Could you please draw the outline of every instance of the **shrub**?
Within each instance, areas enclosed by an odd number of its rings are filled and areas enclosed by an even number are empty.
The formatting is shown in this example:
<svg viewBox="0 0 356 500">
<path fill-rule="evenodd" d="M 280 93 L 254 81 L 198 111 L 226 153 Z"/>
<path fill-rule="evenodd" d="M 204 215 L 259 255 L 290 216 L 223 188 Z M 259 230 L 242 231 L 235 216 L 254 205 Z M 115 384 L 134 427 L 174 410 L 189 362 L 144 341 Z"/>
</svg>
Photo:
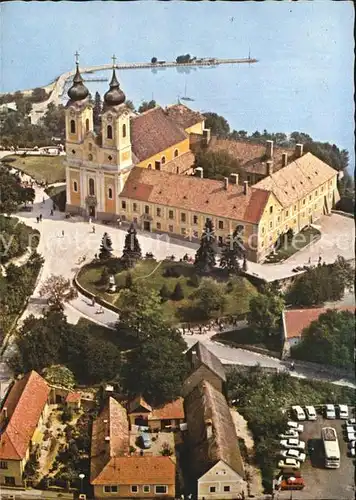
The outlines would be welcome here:
<svg viewBox="0 0 356 500">
<path fill-rule="evenodd" d="M 171 299 L 175 301 L 179 301 L 183 299 L 184 297 L 184 293 L 181 285 L 178 281 L 175 286 L 174 290 L 172 294 Z"/>
<path fill-rule="evenodd" d="M 62 413 L 61 418 L 62 422 L 65 423 L 71 421 L 73 417 L 73 412 L 71 408 L 67 406 L 65 406 Z"/>
<path fill-rule="evenodd" d="M 200 279 L 198 275 L 197 274 L 193 274 L 189 279 L 187 283 L 189 286 L 198 288 L 200 284 Z"/>
<path fill-rule="evenodd" d="M 162 302 L 164 302 L 170 299 L 170 295 L 171 295 L 168 288 L 166 284 L 163 284 L 161 288 L 159 293 L 161 298 Z"/>
</svg>

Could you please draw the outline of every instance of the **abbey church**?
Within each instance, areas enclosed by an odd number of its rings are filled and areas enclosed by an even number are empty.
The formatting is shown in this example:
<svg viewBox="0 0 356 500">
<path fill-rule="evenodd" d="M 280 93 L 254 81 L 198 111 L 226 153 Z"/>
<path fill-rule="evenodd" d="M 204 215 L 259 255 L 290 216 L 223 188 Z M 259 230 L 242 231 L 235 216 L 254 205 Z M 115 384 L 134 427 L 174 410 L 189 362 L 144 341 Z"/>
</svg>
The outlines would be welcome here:
<svg viewBox="0 0 356 500">
<path fill-rule="evenodd" d="M 100 134 L 94 130 L 92 105 L 77 64 L 72 86 L 68 90 L 69 101 L 66 106 L 66 191 L 68 212 L 99 220 L 133 222 L 139 230 L 166 234 L 195 241 L 200 240 L 207 218 L 213 221 L 217 242 L 222 243 L 237 229 L 244 243 L 247 259 L 261 262 L 271 250 L 280 236 L 290 230 L 297 233 L 323 215 L 329 213 L 339 198 L 336 171 L 310 153 L 303 154 L 303 145 L 297 144 L 295 150 L 276 147 L 268 140 L 266 146 L 245 142 L 210 138 L 210 130 L 206 129 L 203 115 L 179 104 L 163 108 L 159 106 L 140 114 L 132 111 L 125 103 L 126 98 L 117 79 L 114 66 L 110 86 L 104 97 Z M 236 173 L 221 180 L 205 179 L 203 169 L 194 167 L 194 147 L 197 143 L 206 149 L 214 151 L 225 150 L 239 161 L 240 167 Z"/>
</svg>

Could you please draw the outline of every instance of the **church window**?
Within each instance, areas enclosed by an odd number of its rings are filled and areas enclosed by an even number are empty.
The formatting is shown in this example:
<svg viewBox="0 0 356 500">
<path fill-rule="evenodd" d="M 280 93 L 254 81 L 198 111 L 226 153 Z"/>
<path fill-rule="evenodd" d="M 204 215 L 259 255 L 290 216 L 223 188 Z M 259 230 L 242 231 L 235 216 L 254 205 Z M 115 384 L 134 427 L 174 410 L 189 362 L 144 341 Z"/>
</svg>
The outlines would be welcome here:
<svg viewBox="0 0 356 500">
<path fill-rule="evenodd" d="M 88 155 L 88 160 L 91 161 L 93 160 L 93 155 L 91 154 Z"/>
<path fill-rule="evenodd" d="M 126 201 L 122 201 L 122 205 L 121 203 L 122 207 L 122 209 L 124 209 L 125 211 L 126 207 Z"/>
<path fill-rule="evenodd" d="M 198 224 L 198 217 L 199 216 L 195 215 L 193 217 L 193 224 Z"/>
<path fill-rule="evenodd" d="M 126 124 L 123 124 L 122 129 L 122 135 L 124 139 L 126 136 Z"/>
<path fill-rule="evenodd" d="M 148 169 L 152 169 L 152 165 L 150 162 L 147 166 Z"/>
<path fill-rule="evenodd" d="M 78 184 L 75 180 L 73 183 L 73 190 L 74 192 L 78 192 Z"/>
<path fill-rule="evenodd" d="M 165 156 L 162 156 L 161 163 L 164 164 L 165 164 L 166 160 Z"/>
<path fill-rule="evenodd" d="M 70 123 L 70 132 L 73 134 L 77 133 L 76 132 L 76 125 L 75 120 L 71 120 Z"/>
<path fill-rule="evenodd" d="M 158 208 L 156 209 L 157 217 L 161 217 L 161 208 Z"/>
<path fill-rule="evenodd" d="M 89 119 L 86 119 L 86 132 L 88 132 L 90 127 L 90 124 Z"/>
<path fill-rule="evenodd" d="M 224 224 L 222 220 L 219 220 L 218 223 L 218 228 L 220 229 L 224 229 Z"/>
<path fill-rule="evenodd" d="M 90 178 L 89 181 L 89 195 L 93 196 L 95 193 L 95 184 L 94 179 Z"/>
<path fill-rule="evenodd" d="M 186 214 L 185 213 L 181 213 L 181 222 L 186 222 Z"/>
<path fill-rule="evenodd" d="M 179 152 L 178 149 L 175 149 L 174 153 L 174 157 L 178 157 Z"/>
<path fill-rule="evenodd" d="M 108 139 L 112 139 L 113 137 L 112 131 L 112 127 L 113 126 L 109 125 L 107 127 L 107 137 Z"/>
<path fill-rule="evenodd" d="M 113 199 L 113 191 L 111 187 L 109 187 L 108 190 L 108 197 L 109 199 Z"/>
<path fill-rule="evenodd" d="M 77 152 L 73 149 L 72 152 L 73 155 Z"/>
<path fill-rule="evenodd" d="M 137 212 L 137 204 L 135 203 L 133 203 L 133 211 L 136 212 Z"/>
<path fill-rule="evenodd" d="M 149 214 L 149 206 L 147 205 L 145 205 L 145 214 Z"/>
</svg>

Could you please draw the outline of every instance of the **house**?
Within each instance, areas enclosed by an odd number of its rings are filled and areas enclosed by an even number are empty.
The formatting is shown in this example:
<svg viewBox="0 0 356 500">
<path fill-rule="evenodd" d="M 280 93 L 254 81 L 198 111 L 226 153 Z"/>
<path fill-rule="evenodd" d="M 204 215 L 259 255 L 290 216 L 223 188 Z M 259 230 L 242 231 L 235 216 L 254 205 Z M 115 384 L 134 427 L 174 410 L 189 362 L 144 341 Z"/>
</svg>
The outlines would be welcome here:
<svg viewBox="0 0 356 500">
<path fill-rule="evenodd" d="M 184 382 L 183 387 L 183 396 L 185 397 L 199 384 L 204 380 L 208 381 L 214 388 L 224 394 L 224 388 L 226 380 L 225 370 L 219 359 L 211 352 L 208 349 L 203 343 L 197 342 L 186 352 L 186 356 L 190 369 L 189 373 Z"/>
<path fill-rule="evenodd" d="M 72 409 L 73 410 L 79 410 L 81 406 L 81 394 L 78 392 L 69 392 L 67 396 L 66 397 L 65 402 L 66 406 Z"/>
<path fill-rule="evenodd" d="M 140 426 L 146 426 L 153 431 L 158 431 L 166 429 L 177 429 L 184 420 L 183 398 L 178 398 L 177 400 L 168 403 L 158 408 L 152 408 L 140 395 L 128 404 L 128 416 L 131 427 L 135 425 Z"/>
<path fill-rule="evenodd" d="M 197 500 L 208 500 L 215 499 L 219 500 L 240 498 L 241 494 L 246 493 L 246 485 L 244 469 L 235 428 L 228 404 L 223 394 L 207 381 L 203 380 L 185 397 L 184 404 L 187 426 L 189 452 L 192 477 L 197 482 Z"/>
<path fill-rule="evenodd" d="M 118 403 L 114 398 L 108 397 L 104 407 L 93 424 L 91 450 L 91 471 L 90 482 L 94 488 L 95 499 L 148 498 L 175 498 L 175 483 L 176 467 L 174 458 L 150 452 L 137 454 L 130 449 L 130 439 L 129 422 L 125 408 Z"/>
<path fill-rule="evenodd" d="M 290 309 L 284 310 L 282 314 L 282 322 L 283 328 L 282 332 L 283 338 L 283 357 L 288 357 L 290 353 L 290 349 L 301 341 L 303 330 L 310 326 L 311 322 L 318 320 L 319 316 L 330 309 L 336 309 L 339 311 L 346 311 L 355 312 L 355 306 L 341 306 L 343 307 L 327 308 L 324 307 L 320 308 Z"/>
<path fill-rule="evenodd" d="M 40 443 L 42 439 L 42 434 L 41 429 L 48 414 L 48 400 L 50 389 L 45 380 L 36 371 L 31 371 L 21 379 L 15 381 L 1 407 L 0 424 L 1 433 L 0 438 L 0 484 L 6 486 L 22 486 L 25 466 L 31 455 L 36 449 L 36 445 Z"/>
</svg>

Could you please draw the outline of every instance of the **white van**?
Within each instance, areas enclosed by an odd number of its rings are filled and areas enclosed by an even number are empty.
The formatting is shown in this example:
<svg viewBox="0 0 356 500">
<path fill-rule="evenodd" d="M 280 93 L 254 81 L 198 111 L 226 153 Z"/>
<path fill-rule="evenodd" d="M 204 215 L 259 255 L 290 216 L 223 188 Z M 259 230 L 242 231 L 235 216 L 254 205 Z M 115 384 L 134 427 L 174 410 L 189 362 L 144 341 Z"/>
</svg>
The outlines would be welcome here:
<svg viewBox="0 0 356 500">
<path fill-rule="evenodd" d="M 316 412 L 314 406 L 306 406 L 305 409 L 306 415 L 308 420 L 315 421 L 317 417 Z"/>
<path fill-rule="evenodd" d="M 339 418 L 347 420 L 349 416 L 348 407 L 347 405 L 342 405 L 341 403 L 338 408 Z"/>
<path fill-rule="evenodd" d="M 292 406 L 292 410 L 297 420 L 300 421 L 306 420 L 306 417 L 304 412 L 301 406 L 295 405 L 297 406 Z"/>
<path fill-rule="evenodd" d="M 335 407 L 333 404 L 326 404 L 325 407 L 325 418 L 328 419 L 334 419 L 336 418 Z"/>
</svg>

